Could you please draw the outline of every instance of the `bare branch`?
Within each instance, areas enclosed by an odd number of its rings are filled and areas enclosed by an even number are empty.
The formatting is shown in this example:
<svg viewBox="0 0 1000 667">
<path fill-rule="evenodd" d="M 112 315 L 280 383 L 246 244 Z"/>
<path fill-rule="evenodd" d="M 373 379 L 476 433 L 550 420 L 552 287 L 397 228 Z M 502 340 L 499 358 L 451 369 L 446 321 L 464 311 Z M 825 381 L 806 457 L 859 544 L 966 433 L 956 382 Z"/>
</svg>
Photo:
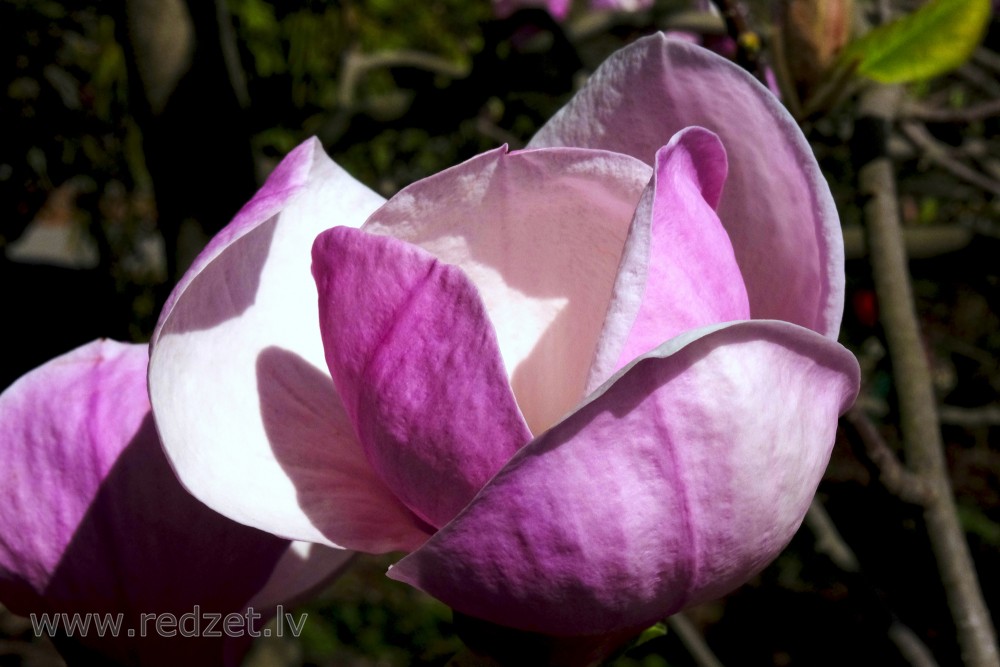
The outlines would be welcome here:
<svg viewBox="0 0 1000 667">
<path fill-rule="evenodd" d="M 916 121 L 907 121 L 900 124 L 902 132 L 910 141 L 923 150 L 926 157 L 957 177 L 994 195 L 1000 196 L 1000 182 L 993 179 L 975 170 L 952 157 L 947 146 L 939 141 L 929 132 L 924 124 Z"/>
<path fill-rule="evenodd" d="M 908 465 L 933 489 L 934 496 L 925 507 L 924 516 L 928 534 L 957 631 L 964 661 L 974 667 L 996 667 L 1000 662 L 995 634 L 957 513 L 945 462 L 936 402 L 929 367 L 922 344 L 901 230 L 894 167 L 883 151 L 889 125 L 896 116 L 902 91 L 899 87 L 873 86 L 862 95 L 857 129 L 867 127 L 876 137 L 856 136 L 859 146 L 872 141 L 882 145 L 868 146 L 864 153 L 869 157 L 859 167 L 859 193 L 865 201 L 864 214 L 868 232 L 872 269 L 897 390 L 903 443 Z"/>
<path fill-rule="evenodd" d="M 879 433 L 875 426 L 867 416 L 859 407 L 855 406 L 843 417 L 851 427 L 858 440 L 862 444 L 865 456 L 878 472 L 880 482 L 886 490 L 905 502 L 926 506 L 932 501 L 933 492 L 925 480 L 908 470 L 900 461 Z"/>
<path fill-rule="evenodd" d="M 990 49 L 983 47 L 978 47 L 973 54 L 973 61 L 982 66 L 993 70 L 995 73 L 1000 74 L 1000 54 Z"/>
<path fill-rule="evenodd" d="M 841 570 L 853 574 L 860 573 L 861 569 L 855 553 L 843 538 L 833 521 L 819 500 L 814 499 L 806 516 L 806 522 L 816 537 L 816 550 L 827 555 Z M 911 629 L 896 618 L 889 609 L 894 619 L 887 631 L 888 638 L 895 644 L 902 657 L 915 667 L 938 667 L 929 649 Z"/>
<path fill-rule="evenodd" d="M 890 639 L 896 646 L 905 660 L 915 667 L 938 667 L 938 664 L 928 648 L 908 626 L 896 620 L 889 626 L 888 635 Z"/>
<path fill-rule="evenodd" d="M 941 422 L 950 425 L 959 426 L 970 429 L 996 426 L 1000 426 L 1000 405 L 989 405 L 977 408 L 966 408 L 946 405 L 941 407 L 940 414 Z"/>
<path fill-rule="evenodd" d="M 973 231 L 965 227 L 954 225 L 931 225 L 933 226 L 910 227 L 904 228 L 903 234 L 907 255 L 911 258 L 927 258 L 939 256 L 960 250 L 968 246 L 974 237 Z M 863 226 L 858 225 L 844 226 L 845 256 L 849 259 L 858 259 L 866 256 L 868 252 Z"/>
<path fill-rule="evenodd" d="M 956 108 L 936 106 L 923 101 L 915 100 L 909 100 L 905 103 L 901 115 L 910 118 L 931 122 L 969 123 L 1000 115 L 1000 99 L 995 99 L 964 107 Z"/>
<path fill-rule="evenodd" d="M 723 667 L 723 663 L 717 658 L 700 633 L 683 613 L 679 613 L 667 618 L 666 623 L 677 635 L 686 648 L 698 667 Z"/>
</svg>

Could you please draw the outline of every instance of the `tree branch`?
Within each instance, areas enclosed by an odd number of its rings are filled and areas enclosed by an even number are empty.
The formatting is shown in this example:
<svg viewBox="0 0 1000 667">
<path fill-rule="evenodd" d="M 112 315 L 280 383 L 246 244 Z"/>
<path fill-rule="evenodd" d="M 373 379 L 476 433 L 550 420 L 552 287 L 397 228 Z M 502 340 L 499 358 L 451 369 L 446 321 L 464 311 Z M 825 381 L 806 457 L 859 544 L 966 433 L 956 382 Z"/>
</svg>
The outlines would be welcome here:
<svg viewBox="0 0 1000 667">
<path fill-rule="evenodd" d="M 894 168 L 884 149 L 891 122 L 895 119 L 902 90 L 891 86 L 873 86 L 862 95 L 855 139 L 860 164 L 859 192 L 865 202 L 864 215 L 868 230 L 871 261 L 898 397 L 902 437 L 908 465 L 933 490 L 934 498 L 925 506 L 924 519 L 955 624 L 964 661 L 975 667 L 995 667 L 1000 662 L 994 630 L 985 604 L 965 537 L 959 522 L 946 466 L 933 386 L 920 335 L 901 231 Z"/>
<path fill-rule="evenodd" d="M 959 108 L 936 106 L 920 100 L 907 100 L 902 113 L 907 117 L 929 122 L 969 123 L 1000 115 L 1000 99 L 994 99 Z"/>
<path fill-rule="evenodd" d="M 950 156 L 948 148 L 940 142 L 929 132 L 924 124 L 916 121 L 901 122 L 902 133 L 916 146 L 921 149 L 926 157 L 955 176 L 992 194 L 1000 197 L 1000 182 L 978 172 Z"/>
<path fill-rule="evenodd" d="M 896 455 L 884 440 L 872 422 L 860 408 L 855 405 L 843 418 L 852 428 L 864 450 L 864 455 L 878 472 L 880 483 L 891 493 L 905 502 L 923 506 L 927 506 L 933 499 L 933 492 L 925 480 L 907 469 L 899 460 Z"/>
<path fill-rule="evenodd" d="M 666 623 L 678 636 L 698 667 L 723 667 L 723 663 L 719 660 L 689 619 L 681 613 L 666 618 Z"/>
<path fill-rule="evenodd" d="M 852 574 L 860 574 L 861 568 L 856 554 L 843 538 L 832 519 L 818 499 L 814 499 L 806 516 L 806 523 L 816 536 L 816 550 L 827 555 L 835 565 L 845 572 Z M 915 667 L 939 667 L 928 648 L 910 628 L 899 620 L 891 610 L 887 609 L 887 613 L 892 616 L 892 620 L 887 630 L 888 637 L 898 649 L 902 657 Z"/>
</svg>

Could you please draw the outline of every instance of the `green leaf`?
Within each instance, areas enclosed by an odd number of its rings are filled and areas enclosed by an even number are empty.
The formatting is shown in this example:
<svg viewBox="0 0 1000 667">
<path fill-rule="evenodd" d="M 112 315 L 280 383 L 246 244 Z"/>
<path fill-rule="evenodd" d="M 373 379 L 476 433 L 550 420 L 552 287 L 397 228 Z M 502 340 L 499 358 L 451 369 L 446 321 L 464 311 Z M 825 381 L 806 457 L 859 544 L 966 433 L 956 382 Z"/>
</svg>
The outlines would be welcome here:
<svg viewBox="0 0 1000 667">
<path fill-rule="evenodd" d="M 905 83 L 928 79 L 960 66 L 968 59 L 981 40 L 989 22 L 991 7 L 991 0 L 932 0 L 915 12 L 872 30 L 845 50 L 842 57 L 846 63 L 854 63 L 858 74 L 882 83 Z"/>
<path fill-rule="evenodd" d="M 666 635 L 668 631 L 666 624 L 662 622 L 659 622 L 643 631 L 635 642 L 634 646 L 639 646 L 649 641 Z"/>
</svg>

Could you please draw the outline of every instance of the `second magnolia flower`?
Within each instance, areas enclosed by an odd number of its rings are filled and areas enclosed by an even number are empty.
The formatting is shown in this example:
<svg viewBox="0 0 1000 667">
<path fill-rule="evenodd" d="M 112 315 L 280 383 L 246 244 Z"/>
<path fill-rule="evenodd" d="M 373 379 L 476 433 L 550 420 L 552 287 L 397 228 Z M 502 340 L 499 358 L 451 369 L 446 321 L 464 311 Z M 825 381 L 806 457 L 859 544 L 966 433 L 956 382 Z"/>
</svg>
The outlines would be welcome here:
<svg viewBox="0 0 1000 667">
<path fill-rule="evenodd" d="M 289 154 L 264 187 L 197 260 L 167 303 L 152 344 L 149 387 L 161 438 L 179 476 L 191 493 L 228 517 L 285 537 L 367 552 L 409 551 L 388 575 L 417 586 L 464 613 L 509 627 L 555 635 L 597 635 L 642 627 L 691 604 L 725 594 L 760 570 L 782 550 L 801 522 L 829 458 L 838 417 L 853 401 L 858 389 L 858 363 L 835 339 L 843 305 L 843 262 L 838 218 L 815 161 L 796 125 L 767 91 L 734 65 L 697 47 L 657 36 L 641 40 L 612 57 L 524 151 L 495 150 L 408 187 L 385 203 L 331 162 L 313 139 Z"/>
</svg>

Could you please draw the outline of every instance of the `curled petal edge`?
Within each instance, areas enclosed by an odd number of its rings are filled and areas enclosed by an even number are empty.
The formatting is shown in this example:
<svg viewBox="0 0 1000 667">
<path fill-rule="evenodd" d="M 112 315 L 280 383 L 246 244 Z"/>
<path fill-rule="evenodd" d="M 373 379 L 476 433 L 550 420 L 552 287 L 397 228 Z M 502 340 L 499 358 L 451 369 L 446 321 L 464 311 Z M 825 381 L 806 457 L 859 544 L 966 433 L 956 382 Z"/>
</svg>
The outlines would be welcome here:
<svg viewBox="0 0 1000 667">
<path fill-rule="evenodd" d="M 679 336 L 624 367 L 563 421 L 522 449 L 458 516 L 418 549 L 392 567 L 387 575 L 421 589 L 463 613 L 517 629 L 559 636 L 596 635 L 643 627 L 692 604 L 722 596 L 758 572 L 784 548 L 803 519 L 832 449 L 838 416 L 852 404 L 859 387 L 859 368 L 852 354 L 838 344 L 810 330 L 782 321 L 746 321 L 710 326 Z M 761 389 L 774 385 L 776 412 L 761 411 Z M 825 381 L 815 401 L 802 384 L 816 380 Z M 803 396 L 808 414 L 800 415 L 785 402 Z M 760 369 L 760 378 L 746 378 L 744 369 Z M 737 362 L 751 353 L 744 367 Z M 683 401 L 693 391 L 694 403 Z"/>
</svg>

